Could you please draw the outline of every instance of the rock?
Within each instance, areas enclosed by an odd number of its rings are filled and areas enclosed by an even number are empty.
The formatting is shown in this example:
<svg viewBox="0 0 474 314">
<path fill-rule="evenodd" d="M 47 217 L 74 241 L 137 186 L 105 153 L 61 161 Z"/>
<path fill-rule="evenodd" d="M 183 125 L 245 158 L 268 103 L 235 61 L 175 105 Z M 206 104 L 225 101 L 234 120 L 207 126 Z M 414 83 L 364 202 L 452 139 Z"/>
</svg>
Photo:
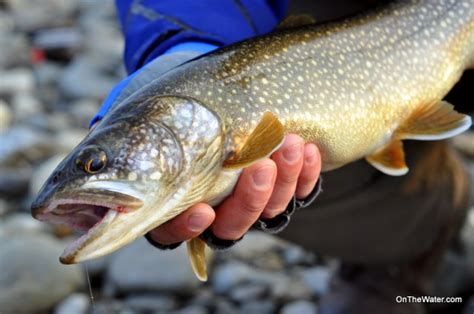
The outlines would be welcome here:
<svg viewBox="0 0 474 314">
<path fill-rule="evenodd" d="M 36 32 L 33 39 L 33 43 L 35 47 L 39 48 L 44 51 L 53 50 L 65 49 L 69 50 L 74 51 L 80 48 L 83 44 L 83 39 L 81 34 L 78 28 L 74 27 L 60 27 L 56 28 L 44 29 Z"/>
<path fill-rule="evenodd" d="M 16 122 L 17 121 L 21 121 L 29 117 L 38 115 L 42 113 L 43 107 L 41 103 L 34 95 L 30 93 L 26 93 L 22 92 L 23 93 L 16 93 L 13 97 L 11 101 Z"/>
<path fill-rule="evenodd" d="M 189 264 L 185 244 L 172 251 L 161 251 L 154 248 L 147 243 L 145 239 L 141 238 L 119 251 L 112 257 L 107 271 L 106 280 L 108 284 L 113 290 L 121 292 L 146 291 L 159 291 L 174 292 L 182 294 L 188 293 L 194 290 L 199 284 Z"/>
<path fill-rule="evenodd" d="M 41 131 L 24 125 L 18 125 L 6 130 L 8 131 L 0 135 L 0 156 L 0 165 L 16 165 L 26 162 L 24 161 L 40 160 L 51 155 L 54 150 L 54 143 L 51 142 L 48 135 Z"/>
<path fill-rule="evenodd" d="M 55 62 L 50 61 L 46 60 L 40 63 L 35 66 L 34 71 L 37 83 L 41 88 L 42 92 L 48 86 L 57 84 L 57 80 L 60 74 L 63 70 L 63 66 Z"/>
<path fill-rule="evenodd" d="M 40 2 L 32 2 L 28 0 L 6 0 L 7 4 L 14 18 L 17 27 L 18 27 L 23 31 L 33 31 L 40 28 L 45 28 L 64 24 L 68 23 L 74 11 L 77 9 L 75 1 L 49 0 L 44 0 Z"/>
<path fill-rule="evenodd" d="M 311 294 L 309 287 L 299 278 L 278 272 L 266 271 L 267 270 L 256 269 L 237 261 L 232 261 L 225 264 L 217 266 L 212 277 L 212 285 L 215 292 L 220 294 L 225 293 L 229 293 L 235 287 L 242 284 L 255 285 L 260 285 L 269 290 L 272 296 L 279 299 L 290 300 L 309 297 Z"/>
<path fill-rule="evenodd" d="M 78 57 L 72 61 L 72 62 L 64 71 L 58 81 L 59 83 L 59 87 L 63 94 L 69 98 L 92 98 L 100 100 L 106 97 L 109 92 L 119 80 L 112 78 L 105 73 L 98 70 L 98 65 L 94 64 L 94 61 L 89 58 L 83 57 Z"/>
<path fill-rule="evenodd" d="M 100 300 L 93 305 L 91 313 L 94 314 L 112 314 L 110 313 L 117 314 L 137 314 L 137 312 L 127 307 L 123 302 L 116 300 Z"/>
<path fill-rule="evenodd" d="M 246 303 L 244 303 L 240 309 L 240 313 L 247 314 L 270 314 L 275 313 L 275 309 L 276 307 L 273 301 L 269 300 L 259 300 L 257 301 L 253 301 Z"/>
<path fill-rule="evenodd" d="M 58 153 L 59 152 L 67 154 L 71 152 L 87 135 L 88 131 L 84 129 L 65 129 L 65 130 L 57 134 L 55 138 L 57 144 L 56 148 Z"/>
<path fill-rule="evenodd" d="M 29 62 L 29 55 L 30 49 L 28 41 L 26 34 L 17 32 L 1 31 L 0 29 L 0 47 L 2 47 L 2 52 L 0 55 L 0 69 L 4 69 L 9 68 L 23 66 Z M 2 76 L 2 84 L 4 79 Z M 4 87 L 0 86 L 0 90 Z M 12 86 L 10 81 L 10 87 Z"/>
<path fill-rule="evenodd" d="M 232 261 L 222 265 L 218 265 L 214 270 L 212 274 L 212 282 L 213 290 L 217 293 L 226 293 L 239 284 L 247 282 L 250 280 L 255 272 L 251 267 L 241 262 L 236 261 Z"/>
<path fill-rule="evenodd" d="M 91 302 L 90 297 L 84 294 L 80 293 L 74 293 L 69 296 L 60 303 L 55 309 L 54 314 L 88 314 L 90 305 Z"/>
<path fill-rule="evenodd" d="M 173 297 L 168 295 L 152 294 L 146 294 L 142 295 L 133 295 L 126 298 L 123 302 L 131 309 L 139 312 L 143 312 L 160 311 L 160 312 L 167 311 L 171 311 L 177 307 L 177 301 Z"/>
<path fill-rule="evenodd" d="M 24 68 L 14 68 L 16 69 L 5 71 L 0 71 L 0 76 L 2 79 L 2 84 L 0 84 L 0 95 L 5 94 L 9 95 L 22 92 L 30 93 L 34 90 L 35 86 L 35 82 L 33 74 L 31 70 Z"/>
<path fill-rule="evenodd" d="M 2 218 L 7 215 L 7 213 L 12 209 L 10 209 L 11 207 L 9 203 L 5 200 L 0 198 L 0 219 L 4 219 Z"/>
<path fill-rule="evenodd" d="M 233 314 L 239 313 L 239 312 L 235 306 L 230 302 L 228 300 L 221 298 L 219 298 L 215 300 L 214 305 L 215 310 L 214 313 L 218 313 Z"/>
<path fill-rule="evenodd" d="M 273 282 L 270 286 L 271 290 L 271 294 L 273 298 L 286 302 L 294 300 L 303 299 L 307 299 L 311 297 L 311 291 L 309 287 L 302 280 L 295 276 L 282 275 L 274 275 Z"/>
<path fill-rule="evenodd" d="M 10 313 L 15 312 L 28 312 L 46 310 L 51 308 L 58 302 L 84 284 L 84 278 L 80 267 L 75 265 L 66 266 L 59 263 L 58 256 L 63 252 L 63 243 L 45 234 L 33 233 L 25 233 L 12 236 L 3 235 L 0 240 L 0 292 L 0 312 Z"/>
<path fill-rule="evenodd" d="M 28 194 L 29 188 L 29 184 L 32 172 L 31 167 L 8 168 L 0 167 L 0 196 L 7 198 L 17 198 L 22 197 Z"/>
<path fill-rule="evenodd" d="M 264 295 L 268 290 L 264 285 L 250 284 L 245 284 L 237 286 L 230 291 L 229 296 L 233 301 L 243 303 L 250 300 L 258 299 Z"/>
<path fill-rule="evenodd" d="M 327 267 L 321 266 L 317 266 L 304 270 L 300 273 L 301 277 L 314 294 L 320 296 L 326 293 L 328 289 L 329 285 L 329 281 L 332 275 L 331 271 Z"/>
<path fill-rule="evenodd" d="M 289 246 L 289 243 L 279 238 L 262 232 L 256 231 L 249 231 L 245 236 L 239 243 L 225 252 L 235 257 L 247 260 L 252 260 L 256 256 L 261 255 L 277 248 L 285 248 Z"/>
<path fill-rule="evenodd" d="M 70 105 L 69 109 L 74 118 L 76 125 L 81 126 L 85 128 L 88 127 L 91 120 L 96 114 L 100 107 L 100 103 L 93 99 L 82 99 L 75 102 Z"/>
<path fill-rule="evenodd" d="M 209 313 L 208 309 L 205 307 L 197 305 L 188 305 L 188 306 L 181 308 L 181 309 L 169 312 L 168 314 L 205 314 Z M 155 313 L 157 314 L 162 313 L 159 311 Z"/>
<path fill-rule="evenodd" d="M 287 266 L 291 266 L 305 264 L 309 264 L 314 263 L 315 259 L 314 255 L 305 251 L 302 247 L 294 245 L 291 245 L 283 251 L 282 256 L 282 257 L 284 261 Z"/>
<path fill-rule="evenodd" d="M 1 133 L 8 129 L 10 126 L 12 119 L 12 113 L 10 108 L 7 104 L 7 103 L 0 99 L 0 133 Z"/>
<path fill-rule="evenodd" d="M 49 225 L 36 220 L 29 214 L 17 213 L 13 214 L 8 216 L 4 221 L 0 223 L 0 231 L 1 235 L 21 235 L 27 233 L 46 233 L 52 230 Z"/>
<path fill-rule="evenodd" d="M 315 304 L 309 301 L 299 300 L 301 301 L 290 302 L 292 303 L 285 304 L 281 310 L 280 314 L 316 314 L 317 312 L 317 308 Z"/>
<path fill-rule="evenodd" d="M 67 155 L 56 155 L 47 160 L 43 163 L 37 168 L 35 170 L 31 180 L 31 195 L 37 195 L 43 185 L 52 173 L 54 170 L 65 157 Z"/>
</svg>

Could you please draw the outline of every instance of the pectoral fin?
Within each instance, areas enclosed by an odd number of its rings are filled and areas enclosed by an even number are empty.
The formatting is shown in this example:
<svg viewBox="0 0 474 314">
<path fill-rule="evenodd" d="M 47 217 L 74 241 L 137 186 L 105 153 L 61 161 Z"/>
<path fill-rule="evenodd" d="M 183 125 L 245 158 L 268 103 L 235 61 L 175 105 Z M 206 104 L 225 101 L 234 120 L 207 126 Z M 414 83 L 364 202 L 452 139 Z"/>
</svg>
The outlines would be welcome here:
<svg viewBox="0 0 474 314">
<path fill-rule="evenodd" d="M 469 116 L 456 112 L 452 105 L 445 101 L 441 101 L 422 106 L 415 111 L 414 111 L 406 121 L 398 127 L 395 133 L 395 137 L 402 139 L 429 140 L 440 140 L 452 137 L 467 130 L 471 125 L 472 122 Z"/>
<path fill-rule="evenodd" d="M 187 241 L 187 248 L 191 266 L 197 278 L 202 282 L 206 282 L 208 278 L 207 273 L 207 269 L 205 253 L 205 242 L 199 238 L 195 238 Z"/>
<path fill-rule="evenodd" d="M 268 156 L 278 148 L 282 144 L 284 137 L 284 127 L 275 115 L 266 111 L 261 120 L 246 141 L 241 149 L 225 161 L 223 165 L 225 169 L 235 169 L 244 168 L 255 162 Z"/>
<path fill-rule="evenodd" d="M 386 174 L 394 176 L 400 176 L 405 174 L 408 172 L 408 168 L 405 162 L 405 156 L 403 148 L 403 144 L 401 140 L 395 139 L 386 146 L 365 158 L 369 163 L 377 169 Z"/>
</svg>

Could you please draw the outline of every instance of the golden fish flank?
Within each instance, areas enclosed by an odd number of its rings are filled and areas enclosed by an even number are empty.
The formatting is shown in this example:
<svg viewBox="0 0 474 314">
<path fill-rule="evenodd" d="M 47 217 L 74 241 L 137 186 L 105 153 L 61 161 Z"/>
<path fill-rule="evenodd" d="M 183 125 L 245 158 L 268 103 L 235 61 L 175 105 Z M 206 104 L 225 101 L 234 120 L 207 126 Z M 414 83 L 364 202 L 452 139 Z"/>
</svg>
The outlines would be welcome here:
<svg viewBox="0 0 474 314">
<path fill-rule="evenodd" d="M 281 143 L 285 133 L 297 133 L 307 141 L 317 143 L 322 153 L 323 170 L 328 171 L 362 158 L 388 175 L 402 175 L 409 170 L 405 164 L 402 139 L 435 140 L 451 137 L 469 128 L 472 119 L 454 111 L 453 106 L 441 100 L 457 81 L 465 69 L 474 65 L 474 0 L 405 0 L 396 2 L 382 9 L 340 22 L 317 25 L 308 24 L 308 18 L 290 18 L 276 32 L 227 47 L 181 65 L 161 76 L 116 107 L 61 164 L 46 184 L 32 207 L 36 218 L 88 228 L 89 232 L 67 248 L 61 257 L 64 263 L 75 263 L 111 253 L 179 214 L 193 204 L 204 201 L 214 205 L 230 194 L 242 168 L 270 155 Z M 187 243 L 193 268 L 202 281 L 206 278 L 203 243 L 195 239 Z M 105 154 L 107 161 L 96 176 L 76 168 Z M 97 216 L 96 224 L 85 223 L 80 213 Z"/>
</svg>

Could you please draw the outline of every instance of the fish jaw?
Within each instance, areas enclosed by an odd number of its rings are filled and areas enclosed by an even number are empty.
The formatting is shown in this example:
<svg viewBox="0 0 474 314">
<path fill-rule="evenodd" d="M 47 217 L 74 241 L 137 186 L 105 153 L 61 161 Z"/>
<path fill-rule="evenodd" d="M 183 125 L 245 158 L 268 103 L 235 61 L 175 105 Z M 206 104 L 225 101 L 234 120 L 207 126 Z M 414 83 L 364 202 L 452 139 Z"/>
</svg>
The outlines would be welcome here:
<svg viewBox="0 0 474 314">
<path fill-rule="evenodd" d="M 69 245 L 61 256 L 60 261 L 65 264 L 70 264 L 82 261 L 81 256 L 82 252 L 98 241 L 103 243 L 102 237 L 110 238 L 109 231 L 116 223 L 125 223 L 122 221 L 129 221 L 128 216 L 141 210 L 144 205 L 143 201 L 133 196 L 111 191 L 94 189 L 89 190 L 73 191 L 56 195 L 54 198 L 43 205 L 39 205 L 33 209 L 33 215 L 36 219 L 54 224 L 67 226 L 75 230 L 82 231 L 86 233 Z M 86 254 L 87 259 L 95 258 L 106 254 L 124 245 L 122 241 L 116 241 L 112 245 L 108 245 L 94 248 L 96 254 Z"/>
</svg>

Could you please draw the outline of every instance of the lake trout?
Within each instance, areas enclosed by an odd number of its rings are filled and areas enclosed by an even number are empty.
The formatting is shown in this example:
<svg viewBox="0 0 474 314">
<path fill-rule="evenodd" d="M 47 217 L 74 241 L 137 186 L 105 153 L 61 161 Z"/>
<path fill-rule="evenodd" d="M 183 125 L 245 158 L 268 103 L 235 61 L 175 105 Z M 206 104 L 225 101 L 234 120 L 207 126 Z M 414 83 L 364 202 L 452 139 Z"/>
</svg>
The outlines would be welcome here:
<svg viewBox="0 0 474 314">
<path fill-rule="evenodd" d="M 171 69 L 117 105 L 62 162 L 47 181 L 32 206 L 33 217 L 87 231 L 83 236 L 66 248 L 60 259 L 63 263 L 77 263 L 113 252 L 200 202 L 216 205 L 231 193 L 242 169 L 263 158 L 269 157 L 281 144 L 286 133 L 294 133 L 317 145 L 321 153 L 323 171 L 329 171 L 362 158 L 385 174 L 397 176 L 407 173 L 402 140 L 442 140 L 456 135 L 470 128 L 471 118 L 457 112 L 443 98 L 460 78 L 464 70 L 474 66 L 474 0 L 414 0 L 398 1 L 365 14 L 339 21 L 315 25 L 306 18 L 289 18 L 273 33 L 243 41 L 197 58 Z M 187 242 L 192 265 L 200 280 L 206 280 L 204 245 L 198 238 Z"/>
</svg>

